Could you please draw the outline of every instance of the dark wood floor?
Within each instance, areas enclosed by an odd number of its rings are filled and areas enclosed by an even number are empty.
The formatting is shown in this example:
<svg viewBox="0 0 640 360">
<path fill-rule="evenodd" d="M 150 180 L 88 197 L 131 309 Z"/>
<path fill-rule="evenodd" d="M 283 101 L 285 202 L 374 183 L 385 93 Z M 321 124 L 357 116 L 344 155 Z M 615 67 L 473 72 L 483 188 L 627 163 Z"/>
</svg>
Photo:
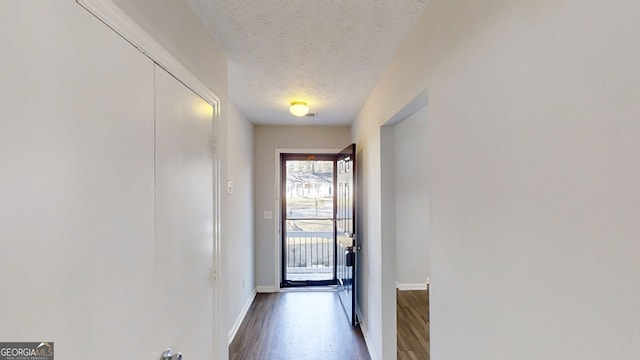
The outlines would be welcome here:
<svg viewBox="0 0 640 360">
<path fill-rule="evenodd" d="M 342 309 L 336 292 L 302 291 L 304 292 L 286 292 L 270 294 L 258 294 L 229 349 L 230 360 L 254 360 L 258 359 L 271 360 L 364 360 L 370 359 L 362 333 L 357 329 L 351 327 Z"/>
<path fill-rule="evenodd" d="M 397 356 L 398 360 L 427 360 L 430 358 L 429 349 L 429 295 L 428 291 L 397 291 L 397 309 L 398 345 Z"/>
</svg>

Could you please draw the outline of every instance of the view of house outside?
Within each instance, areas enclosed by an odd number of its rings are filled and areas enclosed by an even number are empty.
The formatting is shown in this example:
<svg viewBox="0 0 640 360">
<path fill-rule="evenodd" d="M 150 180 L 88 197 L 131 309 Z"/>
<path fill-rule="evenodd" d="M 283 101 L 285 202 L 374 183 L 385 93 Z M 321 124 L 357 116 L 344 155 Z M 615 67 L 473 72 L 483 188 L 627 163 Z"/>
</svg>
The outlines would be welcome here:
<svg viewBox="0 0 640 360">
<path fill-rule="evenodd" d="M 333 278 L 334 248 L 333 240 L 334 223 L 333 219 L 334 213 L 333 201 L 334 191 L 334 161 L 306 160 L 286 160 L 286 202 L 287 276 L 288 280 L 329 280 Z"/>
</svg>

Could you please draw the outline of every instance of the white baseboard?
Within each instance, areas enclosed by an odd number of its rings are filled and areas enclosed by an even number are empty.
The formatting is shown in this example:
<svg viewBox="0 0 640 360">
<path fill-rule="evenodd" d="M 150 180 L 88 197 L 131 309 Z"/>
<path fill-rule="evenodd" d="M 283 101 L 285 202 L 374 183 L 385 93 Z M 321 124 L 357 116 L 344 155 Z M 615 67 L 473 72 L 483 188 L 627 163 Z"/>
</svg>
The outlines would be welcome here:
<svg viewBox="0 0 640 360">
<path fill-rule="evenodd" d="M 228 336 L 229 338 L 228 343 L 230 346 L 237 333 L 242 322 L 246 316 L 249 309 L 255 298 L 257 291 L 254 289 L 251 295 L 248 300 L 243 307 L 241 311 L 232 328 L 229 332 Z"/>
<path fill-rule="evenodd" d="M 427 283 L 398 283 L 396 288 L 400 291 L 422 290 L 427 290 Z"/>
<path fill-rule="evenodd" d="M 377 360 L 379 359 L 372 346 L 373 342 L 369 334 L 365 323 L 363 319 L 362 314 L 359 308 L 357 306 L 356 309 L 356 313 L 360 323 L 359 323 L 368 351 L 370 355 L 371 360 Z"/>
<path fill-rule="evenodd" d="M 273 293 L 277 292 L 276 288 L 273 286 L 257 286 L 256 289 L 257 293 Z"/>
</svg>

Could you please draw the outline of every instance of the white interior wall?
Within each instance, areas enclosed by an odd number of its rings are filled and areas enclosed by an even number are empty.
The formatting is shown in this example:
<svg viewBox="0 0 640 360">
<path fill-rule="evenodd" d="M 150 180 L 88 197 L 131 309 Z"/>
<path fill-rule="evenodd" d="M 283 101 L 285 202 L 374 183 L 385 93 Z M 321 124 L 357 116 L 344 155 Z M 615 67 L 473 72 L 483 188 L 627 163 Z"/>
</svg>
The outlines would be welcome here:
<svg viewBox="0 0 640 360">
<path fill-rule="evenodd" d="M 621 0 L 607 2 L 569 0 L 536 2 L 451 0 L 430 2 L 420 22 L 404 44 L 367 101 L 352 129 L 362 155 L 365 207 L 361 233 L 368 247 L 364 276 L 373 282 L 366 286 L 363 311 L 379 357 L 388 350 L 382 348 L 383 313 L 396 309 L 382 306 L 382 286 L 378 270 L 383 254 L 378 217 L 381 212 L 379 202 L 380 125 L 426 88 L 429 96 L 427 150 L 428 191 L 430 198 L 431 355 L 435 359 L 538 359 L 542 358 L 595 359 L 606 358 L 633 359 L 640 353 L 639 336 L 640 269 L 637 261 L 640 205 L 638 160 L 640 152 L 639 92 L 640 72 L 636 71 L 640 52 L 636 26 L 640 19 L 640 3 Z"/>
<path fill-rule="evenodd" d="M 151 343 L 147 335 L 153 331 L 151 314 L 147 309 L 153 298 L 154 194 L 153 182 L 154 156 L 154 83 L 153 63 L 74 3 L 0 2 L 0 33 L 3 55 L 0 59 L 0 104 L 3 114 L 0 118 L 0 199 L 0 281 L 4 288 L 0 303 L 0 336 L 7 341 L 54 341 L 56 358 L 83 359 L 101 343 L 119 343 L 120 347 L 113 349 L 113 355 L 121 357 L 146 357 Z M 129 302 L 127 294 L 136 294 L 137 298 Z M 120 330 L 123 323 L 127 323 L 127 331 Z"/>
<path fill-rule="evenodd" d="M 216 40 L 211 36 L 185 0 L 111 0 L 157 41 L 221 99 L 221 115 L 223 122 L 226 118 L 228 79 L 226 56 Z"/>
<path fill-rule="evenodd" d="M 396 157 L 395 153 L 396 149 L 395 128 L 391 126 L 385 126 L 380 129 L 380 173 L 381 235 L 382 242 L 381 251 L 384 255 L 382 261 L 381 273 L 382 293 L 381 303 L 383 307 L 388 306 L 395 308 L 397 303 L 396 290 L 397 268 L 395 263 L 397 244 L 397 226 L 396 185 L 397 175 L 395 171 Z M 383 348 L 387 348 L 386 343 L 397 341 L 397 311 L 387 311 L 382 314 L 381 323 L 385 324 L 382 334 Z M 370 330 L 371 325 L 367 322 L 361 314 L 361 327 L 373 360 L 380 359 L 380 355 L 376 350 L 380 346 L 372 337 L 375 333 Z M 390 351 L 382 355 L 382 359 L 396 359 L 396 351 Z M 359 303 L 370 303 L 361 290 L 358 300 Z M 368 246 L 363 245 L 363 251 L 360 256 L 366 258 Z"/>
<path fill-rule="evenodd" d="M 276 280 L 276 266 L 276 225 L 277 217 L 275 172 L 276 162 L 276 149 L 342 149 L 350 144 L 350 128 L 341 126 L 255 126 L 255 236 L 256 284 L 258 288 L 274 290 L 279 289 L 279 276 Z M 273 219 L 264 219 L 263 213 L 268 210 L 273 212 Z"/>
<path fill-rule="evenodd" d="M 153 295 L 153 237 L 153 64 L 75 4 L 40 6 L 24 3 L 2 3 L 2 32 L 5 55 L 0 67 L 3 71 L 2 106 L 6 113 L 2 121 L 2 154 L 4 166 L 2 180 L 2 283 L 13 288 L 16 295 L 3 297 L 3 337 L 31 341 L 33 337 L 55 339 L 60 345 L 57 354 L 67 358 L 82 358 L 78 355 L 91 350 L 96 342 L 106 340 L 134 346 L 135 339 L 147 341 L 137 350 L 140 357 L 149 347 L 149 339 L 143 336 L 153 329 L 146 308 Z M 122 321 L 131 321 L 127 333 L 116 330 Z M 139 295 L 137 301 L 123 301 L 127 292 Z M 114 258 L 123 262 L 122 267 L 113 267 Z M 114 72 L 127 81 L 114 80 Z M 32 106 L 37 98 L 39 107 Z"/>
<path fill-rule="evenodd" d="M 246 119 L 234 106 L 230 105 L 228 111 L 228 137 L 227 152 L 228 156 L 227 167 L 227 179 L 233 183 L 232 193 L 228 193 L 226 186 L 222 188 L 227 192 L 226 196 L 228 214 L 229 240 L 226 244 L 228 254 L 233 254 L 233 259 L 227 262 L 228 294 L 227 293 L 228 331 L 234 332 L 254 295 L 255 288 L 254 247 L 254 233 L 253 229 L 254 219 L 253 203 L 254 199 L 253 172 L 254 145 L 253 132 L 253 124 Z"/>
<path fill-rule="evenodd" d="M 385 314 L 386 319 L 384 331 L 395 332 L 394 320 L 395 316 L 395 261 L 383 261 L 383 254 L 387 254 L 395 260 L 395 241 L 382 242 L 382 232 L 383 216 L 381 199 L 383 190 L 394 189 L 386 187 L 382 189 L 381 178 L 381 127 L 366 127 L 358 123 L 354 123 L 352 132 L 353 140 L 357 145 L 358 196 L 357 201 L 358 212 L 357 225 L 357 233 L 362 250 L 358 254 L 358 277 L 357 281 L 359 294 L 357 302 L 358 315 L 362 329 L 368 344 L 372 360 L 385 359 L 382 354 L 383 342 L 383 314 L 382 309 L 389 309 Z M 386 235 L 396 234 L 387 228 L 385 232 L 385 239 L 395 239 Z M 387 350 L 390 356 L 395 356 L 395 352 Z M 387 342 L 397 341 L 388 336 Z M 393 203 L 384 203 L 393 207 Z"/>
<path fill-rule="evenodd" d="M 426 106 L 422 109 L 393 127 L 394 137 L 395 207 L 396 271 L 396 280 L 401 288 L 407 288 L 412 289 L 426 287 L 426 280 L 428 276 L 428 207 L 427 184 L 427 144 L 425 140 L 427 133 L 427 115 Z"/>
</svg>

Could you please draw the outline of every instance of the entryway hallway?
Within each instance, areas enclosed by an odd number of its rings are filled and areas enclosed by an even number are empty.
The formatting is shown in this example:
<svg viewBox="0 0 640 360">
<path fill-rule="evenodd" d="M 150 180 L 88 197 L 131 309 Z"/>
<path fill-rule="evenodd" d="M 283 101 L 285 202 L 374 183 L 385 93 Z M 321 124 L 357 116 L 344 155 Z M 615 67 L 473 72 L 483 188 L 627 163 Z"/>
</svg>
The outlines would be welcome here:
<svg viewBox="0 0 640 360">
<path fill-rule="evenodd" d="M 267 294 L 261 293 L 257 295 L 229 349 L 230 360 L 352 360 L 366 360 L 370 358 L 362 333 L 358 328 L 351 327 L 341 306 L 337 293 L 332 291 L 291 291 Z"/>
</svg>

